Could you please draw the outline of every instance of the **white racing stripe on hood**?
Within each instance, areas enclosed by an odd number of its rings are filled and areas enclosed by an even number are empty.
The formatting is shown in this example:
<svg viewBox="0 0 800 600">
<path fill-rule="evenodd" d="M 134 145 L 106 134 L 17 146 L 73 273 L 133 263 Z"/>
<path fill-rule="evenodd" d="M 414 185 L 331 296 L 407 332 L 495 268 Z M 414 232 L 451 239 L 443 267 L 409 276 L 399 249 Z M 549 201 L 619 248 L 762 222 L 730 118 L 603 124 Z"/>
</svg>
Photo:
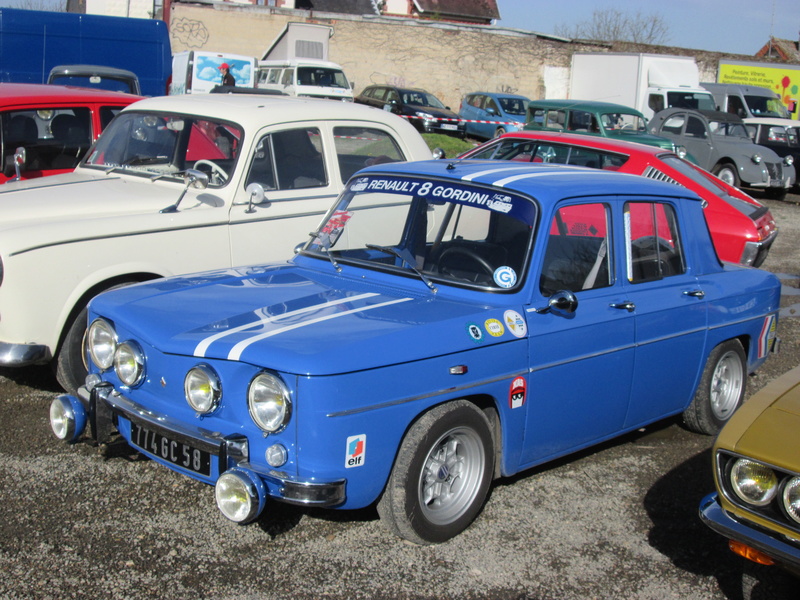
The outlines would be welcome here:
<svg viewBox="0 0 800 600">
<path fill-rule="evenodd" d="M 412 300 L 412 298 L 407 297 L 377 304 L 341 312 L 312 319 L 274 330 L 251 337 L 236 344 L 227 356 L 228 360 L 239 360 L 242 354 L 250 345 L 267 338 L 282 333 L 317 323 L 336 318 L 373 309 L 387 306 Z"/>
<path fill-rule="evenodd" d="M 216 333 L 210 336 L 199 343 L 192 354 L 196 357 L 204 357 L 209 346 L 214 342 L 229 335 L 255 327 L 282 319 L 291 317 L 305 313 L 322 309 L 344 303 L 373 297 L 379 295 L 376 293 L 367 293 L 359 295 L 346 297 L 331 301 L 321 303 L 255 321 Z"/>
<path fill-rule="evenodd" d="M 513 176 L 498 180 L 493 183 L 494 186 L 502 187 L 515 181 L 526 179 L 542 177 L 562 175 L 564 171 L 546 171 L 548 172 L 527 173 Z M 593 175 L 603 171 L 598 169 L 588 170 L 584 167 L 569 165 L 564 165 L 565 171 L 571 167 L 575 173 L 581 173 L 589 175 Z"/>
<path fill-rule="evenodd" d="M 524 165 L 514 166 L 505 166 L 483 170 L 460 178 L 464 181 L 472 181 L 479 177 L 499 173 L 518 170 L 529 170 L 529 163 L 525 163 Z"/>
</svg>

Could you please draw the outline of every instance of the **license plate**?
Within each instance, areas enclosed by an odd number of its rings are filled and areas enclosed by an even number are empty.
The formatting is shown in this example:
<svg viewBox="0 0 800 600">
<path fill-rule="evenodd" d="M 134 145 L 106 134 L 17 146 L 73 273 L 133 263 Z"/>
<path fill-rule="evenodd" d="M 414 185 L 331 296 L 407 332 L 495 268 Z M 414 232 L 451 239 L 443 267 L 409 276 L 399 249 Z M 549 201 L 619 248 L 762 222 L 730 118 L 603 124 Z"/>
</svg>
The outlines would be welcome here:
<svg viewBox="0 0 800 600">
<path fill-rule="evenodd" d="M 210 453 L 164 436 L 157 432 L 141 426 L 131 420 L 131 444 L 161 459 L 186 469 L 206 476 L 210 475 Z"/>
<path fill-rule="evenodd" d="M 457 130 L 458 126 L 454 124 L 448 124 L 444 123 L 446 124 L 441 124 L 441 128 L 447 130 Z"/>
</svg>

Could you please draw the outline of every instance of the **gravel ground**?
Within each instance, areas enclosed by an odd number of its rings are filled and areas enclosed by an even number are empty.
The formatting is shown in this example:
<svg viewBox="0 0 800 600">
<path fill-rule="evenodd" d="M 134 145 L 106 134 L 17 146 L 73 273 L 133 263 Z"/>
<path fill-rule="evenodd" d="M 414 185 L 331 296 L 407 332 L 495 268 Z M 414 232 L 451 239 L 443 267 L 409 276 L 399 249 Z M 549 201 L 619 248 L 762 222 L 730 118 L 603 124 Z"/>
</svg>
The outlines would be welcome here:
<svg viewBox="0 0 800 600">
<path fill-rule="evenodd" d="M 635 599 L 742 599 L 742 580 L 758 582 L 764 575 L 728 551 L 726 542 L 701 524 L 696 514 L 700 499 L 713 488 L 710 460 L 711 439 L 688 432 L 672 419 L 591 450 L 496 484 L 484 510 L 472 527 L 449 543 L 420 548 L 393 537 L 381 524 L 374 509 L 350 512 L 305 510 L 273 503 L 257 523 L 242 527 L 226 521 L 215 507 L 212 488 L 179 475 L 123 449 L 106 458 L 87 445 L 68 446 L 54 440 L 47 421 L 48 405 L 59 389 L 47 369 L 0 370 L 0 486 L 0 598 L 175 599 L 266 600 L 270 599 L 443 598 L 536 600 Z M 784 285 L 779 333 L 783 347 L 749 383 L 749 394 L 800 362 L 798 276 L 800 272 L 800 196 L 790 196 L 783 203 L 766 200 L 782 230 L 764 267 L 780 275 Z"/>
</svg>

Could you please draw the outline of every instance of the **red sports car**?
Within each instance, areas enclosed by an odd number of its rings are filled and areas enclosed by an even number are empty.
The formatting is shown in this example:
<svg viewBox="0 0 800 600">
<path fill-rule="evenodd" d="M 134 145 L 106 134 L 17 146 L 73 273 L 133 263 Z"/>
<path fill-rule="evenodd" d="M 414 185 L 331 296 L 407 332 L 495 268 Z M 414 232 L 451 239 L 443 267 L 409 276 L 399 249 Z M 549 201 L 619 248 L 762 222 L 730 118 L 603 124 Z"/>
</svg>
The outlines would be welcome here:
<svg viewBox="0 0 800 600">
<path fill-rule="evenodd" d="M 48 84 L 32 84 L 0 83 L 0 130 L 3 162 L 0 184 L 16 176 L 15 153 L 18 148 L 25 148 L 24 157 L 18 158 L 21 180 L 72 171 L 102 130 L 121 109 L 142 98 L 131 94 Z"/>
<path fill-rule="evenodd" d="M 530 162 L 549 162 L 619 171 L 648 177 L 681 185 L 695 192 L 706 201 L 705 216 L 718 255 L 721 260 L 759 267 L 765 259 L 778 231 L 769 209 L 741 191 L 725 183 L 713 175 L 686 161 L 669 151 L 639 144 L 589 136 L 528 131 L 505 134 L 461 155 L 462 159 L 491 159 Z"/>
</svg>

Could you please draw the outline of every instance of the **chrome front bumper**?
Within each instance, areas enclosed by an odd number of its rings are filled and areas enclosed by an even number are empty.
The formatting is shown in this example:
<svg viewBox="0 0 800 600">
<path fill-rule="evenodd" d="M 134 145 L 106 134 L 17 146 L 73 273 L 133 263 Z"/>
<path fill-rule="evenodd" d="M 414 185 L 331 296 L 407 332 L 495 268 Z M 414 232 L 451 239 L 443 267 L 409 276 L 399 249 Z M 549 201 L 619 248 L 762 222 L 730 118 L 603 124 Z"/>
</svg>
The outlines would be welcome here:
<svg viewBox="0 0 800 600">
<path fill-rule="evenodd" d="M 4 342 L 0 342 L 0 366 L 9 367 L 21 367 L 49 362 L 51 356 L 48 346 L 34 344 L 16 344 Z"/>
<path fill-rule="evenodd" d="M 108 443 L 116 430 L 116 418 L 121 417 L 176 440 L 207 451 L 218 457 L 219 476 L 225 471 L 237 467 L 251 471 L 263 479 L 273 499 L 292 504 L 320 506 L 324 507 L 339 505 L 345 501 L 346 480 L 326 482 L 308 481 L 249 462 L 249 445 L 246 437 L 238 434 L 227 436 L 206 429 L 185 424 L 167 416 L 154 413 L 125 397 L 114 389 L 111 384 L 102 382 L 80 387 L 77 394 L 87 410 L 91 437 L 100 444 Z"/>
</svg>

